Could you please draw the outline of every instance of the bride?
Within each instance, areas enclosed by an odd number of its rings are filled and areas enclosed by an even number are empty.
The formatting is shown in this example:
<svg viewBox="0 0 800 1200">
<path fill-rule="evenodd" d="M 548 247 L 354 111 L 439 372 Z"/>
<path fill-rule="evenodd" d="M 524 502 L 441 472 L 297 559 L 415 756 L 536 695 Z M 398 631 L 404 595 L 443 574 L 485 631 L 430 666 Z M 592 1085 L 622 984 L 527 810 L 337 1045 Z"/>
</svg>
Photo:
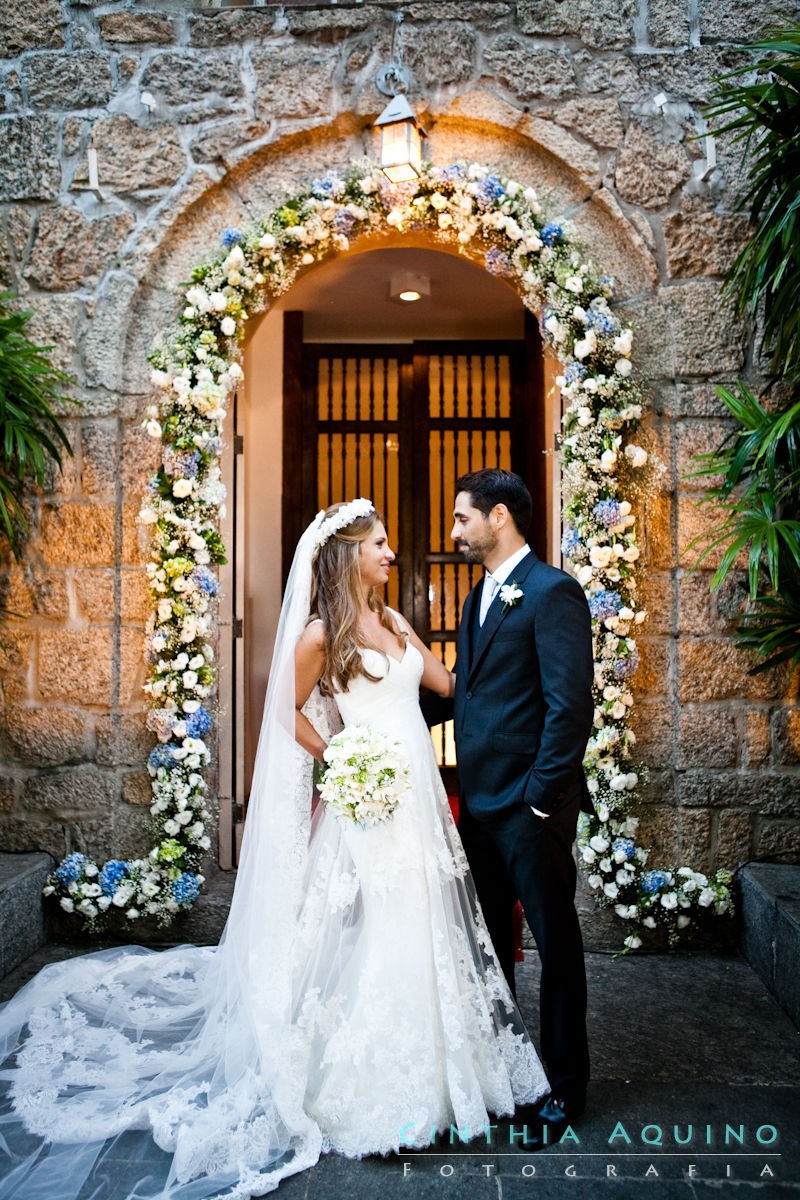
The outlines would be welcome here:
<svg viewBox="0 0 800 1200">
<path fill-rule="evenodd" d="M 382 521 L 370 501 L 356 500 L 319 513 L 298 544 L 284 599 L 267 693 L 237 882 L 225 931 L 217 948 L 182 946 L 157 953 L 140 947 L 114 948 L 46 967 L 0 1011 L 0 1050 L 4 1108 L 0 1120 L 0 1197 L 17 1200 L 69 1200 L 102 1193 L 103 1181 L 125 1169 L 129 1197 L 169 1200 L 243 1199 L 264 1194 L 329 1150 L 355 1158 L 427 1145 L 436 1132 L 457 1126 L 462 1137 L 482 1136 L 491 1118 L 537 1102 L 549 1089 L 488 937 L 419 706 L 419 685 L 448 696 L 454 678 L 379 595 L 394 558 Z M 312 813 L 313 765 L 341 725 L 367 725 L 401 744 L 410 786 L 390 818 L 368 828 L 343 819 L 319 801 Z"/>
</svg>

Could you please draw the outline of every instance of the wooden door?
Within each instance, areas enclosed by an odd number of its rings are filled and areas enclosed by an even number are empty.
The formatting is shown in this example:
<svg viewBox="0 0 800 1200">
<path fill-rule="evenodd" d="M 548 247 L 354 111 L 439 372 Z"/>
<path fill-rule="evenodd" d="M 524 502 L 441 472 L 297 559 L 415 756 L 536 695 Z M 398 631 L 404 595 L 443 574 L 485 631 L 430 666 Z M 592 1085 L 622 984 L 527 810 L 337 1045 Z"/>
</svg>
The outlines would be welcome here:
<svg viewBox="0 0 800 1200">
<path fill-rule="evenodd" d="M 339 500 L 365 495 L 384 513 L 390 541 L 398 556 L 387 589 L 387 603 L 403 612 L 436 655 L 452 667 L 459 619 L 465 596 L 482 575 L 482 567 L 466 564 L 450 542 L 455 481 L 462 474 L 489 465 L 514 470 L 527 480 L 541 517 L 532 533 L 532 544 L 541 552 L 538 530 L 544 531 L 542 358 L 536 323 L 529 323 L 526 340 L 386 344 L 301 344 L 301 314 L 286 314 L 284 418 L 284 580 L 297 538 L 316 512 Z M 451 728 L 435 731 L 434 740 L 448 791 L 455 789 L 455 752 Z"/>
</svg>

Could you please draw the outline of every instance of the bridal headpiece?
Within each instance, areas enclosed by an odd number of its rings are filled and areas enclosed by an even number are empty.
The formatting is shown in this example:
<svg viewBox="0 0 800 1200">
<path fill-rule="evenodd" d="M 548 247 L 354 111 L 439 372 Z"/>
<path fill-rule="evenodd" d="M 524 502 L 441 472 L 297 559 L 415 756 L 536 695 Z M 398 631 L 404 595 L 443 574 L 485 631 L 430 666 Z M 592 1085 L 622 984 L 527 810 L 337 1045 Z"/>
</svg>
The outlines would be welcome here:
<svg viewBox="0 0 800 1200">
<path fill-rule="evenodd" d="M 319 550 L 332 536 L 349 525 L 358 518 L 365 516 L 374 510 L 374 505 L 371 500 L 359 498 L 345 504 L 330 517 L 321 521 L 317 530 L 314 545 L 315 552 Z M 317 520 L 325 516 L 322 510 L 317 516 Z"/>
</svg>

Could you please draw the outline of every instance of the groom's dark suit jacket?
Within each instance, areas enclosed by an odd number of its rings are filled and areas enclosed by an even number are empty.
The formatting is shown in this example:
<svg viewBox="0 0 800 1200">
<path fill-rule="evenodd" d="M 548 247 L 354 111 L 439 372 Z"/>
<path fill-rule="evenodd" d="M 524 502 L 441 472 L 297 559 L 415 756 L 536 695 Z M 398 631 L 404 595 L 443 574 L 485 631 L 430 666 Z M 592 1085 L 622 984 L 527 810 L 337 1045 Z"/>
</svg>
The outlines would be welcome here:
<svg viewBox="0 0 800 1200">
<path fill-rule="evenodd" d="M 512 572 L 506 583 L 515 583 L 524 593 L 515 605 L 505 607 L 498 592 L 481 627 L 478 623 L 482 581 L 471 591 L 465 603 L 458 635 L 454 715 L 461 799 L 475 816 L 499 813 L 521 800 L 550 815 L 579 798 L 584 811 L 593 811 L 581 764 L 592 726 L 593 708 L 591 693 L 593 674 L 590 612 L 581 586 L 567 573 L 542 562 L 531 551 Z"/>
</svg>

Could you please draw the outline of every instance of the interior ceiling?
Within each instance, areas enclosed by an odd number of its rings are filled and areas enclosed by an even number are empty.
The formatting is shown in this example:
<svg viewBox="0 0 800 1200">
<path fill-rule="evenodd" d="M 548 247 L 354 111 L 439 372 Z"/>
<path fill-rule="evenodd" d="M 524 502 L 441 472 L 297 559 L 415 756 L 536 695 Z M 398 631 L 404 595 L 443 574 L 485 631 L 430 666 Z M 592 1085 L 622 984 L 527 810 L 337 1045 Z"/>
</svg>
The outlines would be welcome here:
<svg viewBox="0 0 800 1200">
<path fill-rule="evenodd" d="M 391 247 L 343 255 L 304 275 L 274 307 L 304 312 L 304 340 L 314 342 L 345 341 L 409 342 L 416 340 L 520 338 L 524 337 L 524 305 L 510 286 L 477 265 L 455 255 L 419 247 Z M 398 271 L 424 275 L 430 279 L 430 295 L 411 303 L 390 299 L 390 280 Z"/>
</svg>

